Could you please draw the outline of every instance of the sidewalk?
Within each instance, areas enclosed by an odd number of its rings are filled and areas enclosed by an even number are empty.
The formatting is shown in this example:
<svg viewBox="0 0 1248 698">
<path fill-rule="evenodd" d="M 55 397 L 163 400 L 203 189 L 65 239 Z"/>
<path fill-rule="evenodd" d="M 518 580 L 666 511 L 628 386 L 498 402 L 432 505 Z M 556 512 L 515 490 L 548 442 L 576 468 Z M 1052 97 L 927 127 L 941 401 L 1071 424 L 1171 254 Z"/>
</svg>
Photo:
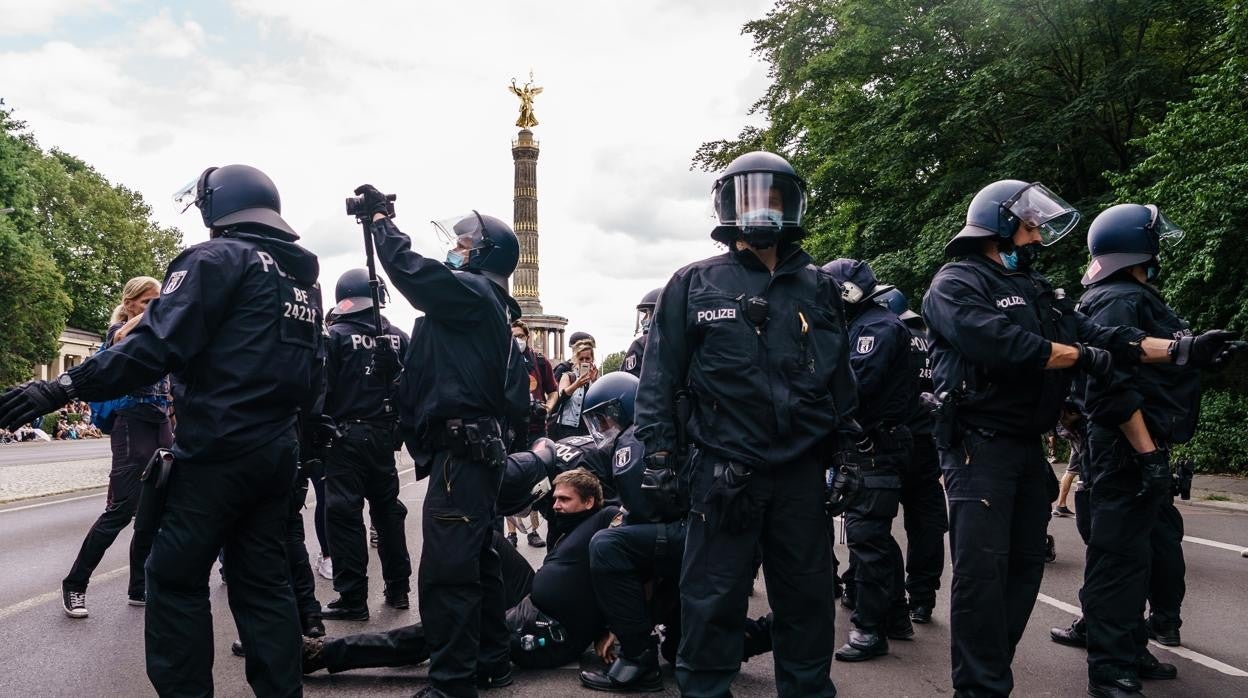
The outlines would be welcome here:
<svg viewBox="0 0 1248 698">
<path fill-rule="evenodd" d="M 1176 504 L 1191 506 L 1203 506 L 1241 511 L 1248 511 L 1248 478 L 1228 475 L 1215 475 L 1198 473 L 1193 476 L 1191 499 L 1184 501 L 1176 498 Z M 1054 471 L 1059 479 L 1065 471 L 1066 463 L 1058 462 L 1053 464 Z"/>
<path fill-rule="evenodd" d="M 0 469 L 0 503 L 89 489 L 107 485 L 111 462 L 110 458 L 98 458 L 54 463 L 43 463 L 6 466 Z"/>
</svg>

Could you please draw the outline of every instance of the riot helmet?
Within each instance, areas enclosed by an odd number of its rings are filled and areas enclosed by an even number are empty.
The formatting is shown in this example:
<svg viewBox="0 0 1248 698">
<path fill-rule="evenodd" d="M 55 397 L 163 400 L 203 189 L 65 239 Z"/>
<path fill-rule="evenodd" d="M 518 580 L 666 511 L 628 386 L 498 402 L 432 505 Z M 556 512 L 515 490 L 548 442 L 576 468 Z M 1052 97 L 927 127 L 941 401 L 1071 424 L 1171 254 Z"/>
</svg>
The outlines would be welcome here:
<svg viewBox="0 0 1248 698">
<path fill-rule="evenodd" d="M 718 225 L 712 232 L 712 239 L 730 246 L 738 237 L 754 247 L 765 249 L 782 242 L 800 239 L 805 234 L 800 225 L 806 208 L 806 184 L 784 158 L 770 152 L 756 151 L 741 155 L 734 159 L 716 181 L 712 193 L 712 205 Z"/>
<path fill-rule="evenodd" d="M 549 468 L 553 465 L 554 451 L 535 444 L 535 450 L 519 452 L 508 456 L 505 462 L 497 500 L 497 511 L 499 515 L 506 516 L 516 515 L 529 509 L 547 496 L 552 490 Z"/>
<path fill-rule="evenodd" d="M 621 371 L 614 371 L 603 376 L 591 385 L 584 396 L 582 416 L 590 434 L 601 447 L 614 442 L 617 436 L 633 424 L 635 399 L 639 383 L 638 378 L 629 373 Z"/>
<path fill-rule="evenodd" d="M 189 183 L 174 194 L 174 201 L 184 206 L 184 211 L 192 205 L 199 209 L 205 226 L 215 231 L 239 224 L 252 224 L 266 228 L 289 240 L 295 240 L 299 237 L 280 215 L 281 209 L 280 195 L 272 180 L 260 170 L 250 166 L 236 164 L 205 169 L 197 179 Z"/>
<path fill-rule="evenodd" d="M 636 307 L 637 313 L 635 327 L 635 334 L 646 333 L 648 332 L 658 301 L 663 289 L 664 288 L 660 287 L 646 293 Z"/>
<path fill-rule="evenodd" d="M 1149 264 L 1146 272 L 1150 282 L 1160 270 L 1159 256 L 1161 243 L 1171 246 L 1175 245 L 1184 237 L 1184 231 L 1168 220 L 1155 205 L 1128 204 L 1115 205 L 1102 212 L 1091 222 L 1087 240 L 1092 259 L 1082 280 L 1084 286 L 1103 281 L 1118 271 L 1140 264 Z"/>
<path fill-rule="evenodd" d="M 335 298 L 336 304 L 331 312 L 338 316 L 342 316 L 369 309 L 373 306 L 368 271 L 362 267 L 345 271 L 338 280 L 335 289 Z M 378 277 L 378 294 L 380 302 L 380 307 L 384 308 L 388 302 L 388 292 L 384 280 Z"/>
<path fill-rule="evenodd" d="M 1023 223 L 1040 231 L 1042 246 L 1051 245 L 1073 229 L 1081 218 L 1076 209 L 1039 182 L 1029 184 L 1020 180 L 1000 180 L 985 187 L 976 194 L 968 207 L 965 226 L 945 247 L 945 253 L 952 256 L 970 254 L 979 250 L 979 240 L 986 238 L 1010 239 Z"/>
<path fill-rule="evenodd" d="M 443 242 L 454 247 L 448 253 L 446 263 L 450 268 L 479 272 L 503 288 L 507 289 L 507 280 L 515 270 L 519 257 L 519 242 L 511 227 L 500 219 L 474 211 L 469 213 L 440 221 L 432 221 Z"/>
<path fill-rule="evenodd" d="M 856 306 L 891 290 L 893 286 L 879 284 L 869 264 L 865 261 L 841 258 L 827 263 L 822 267 L 822 271 L 830 275 L 840 287 L 842 300 L 848 306 Z"/>
<path fill-rule="evenodd" d="M 900 316 L 907 311 L 908 305 L 908 300 L 904 294 L 898 288 L 889 286 L 874 297 L 875 302 L 896 315 Z"/>
</svg>

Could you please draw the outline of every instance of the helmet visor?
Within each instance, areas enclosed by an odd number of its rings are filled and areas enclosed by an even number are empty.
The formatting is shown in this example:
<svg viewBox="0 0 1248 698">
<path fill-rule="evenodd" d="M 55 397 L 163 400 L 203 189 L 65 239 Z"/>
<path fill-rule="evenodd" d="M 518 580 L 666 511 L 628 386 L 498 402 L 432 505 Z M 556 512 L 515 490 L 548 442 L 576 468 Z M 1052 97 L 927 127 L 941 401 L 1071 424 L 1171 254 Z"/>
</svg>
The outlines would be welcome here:
<svg viewBox="0 0 1248 698">
<path fill-rule="evenodd" d="M 1041 235 L 1041 244 L 1047 246 L 1052 244 L 1075 228 L 1080 218 L 1080 212 L 1042 184 L 1035 183 L 1026 187 L 1002 206 L 1016 216 L 1026 225 L 1038 229 Z"/>
<path fill-rule="evenodd" d="M 583 420 L 591 436 L 599 446 L 604 446 L 614 441 L 621 432 L 621 405 L 619 399 L 614 399 L 586 411 L 583 415 Z"/>
<path fill-rule="evenodd" d="M 217 169 L 215 166 L 206 169 L 199 175 L 177 190 L 172 197 L 174 202 L 182 207 L 183 213 L 194 205 L 199 205 L 205 196 L 205 187 L 208 175 Z"/>
<path fill-rule="evenodd" d="M 806 207 L 806 196 L 798 180 L 790 175 L 766 173 L 743 173 L 722 182 L 713 190 L 713 207 L 719 225 L 743 227 L 776 226 L 800 226 Z"/>
<path fill-rule="evenodd" d="M 482 242 L 485 237 L 485 223 L 475 210 L 465 214 L 437 221 L 431 221 L 435 228 L 440 240 L 446 245 L 465 250 L 471 250 L 482 246 Z"/>
<path fill-rule="evenodd" d="M 653 317 L 654 308 L 648 307 L 639 307 L 637 311 L 635 329 L 635 334 L 639 333 L 643 331 L 648 331 Z"/>
<path fill-rule="evenodd" d="M 1152 213 L 1152 219 L 1150 222 L 1150 226 L 1157 235 L 1159 243 L 1172 247 L 1178 244 L 1184 237 L 1185 231 L 1174 224 L 1165 217 L 1155 205 L 1148 205 L 1147 207 Z"/>
</svg>

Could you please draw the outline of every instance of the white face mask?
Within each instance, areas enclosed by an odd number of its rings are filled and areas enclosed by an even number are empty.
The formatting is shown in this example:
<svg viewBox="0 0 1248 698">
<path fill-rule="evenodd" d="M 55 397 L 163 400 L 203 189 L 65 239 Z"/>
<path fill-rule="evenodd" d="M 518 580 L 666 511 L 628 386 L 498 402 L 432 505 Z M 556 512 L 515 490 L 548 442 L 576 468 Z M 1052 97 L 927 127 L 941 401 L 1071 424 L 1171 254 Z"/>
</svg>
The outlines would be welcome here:
<svg viewBox="0 0 1248 698">
<path fill-rule="evenodd" d="M 527 350 L 527 340 L 523 338 L 516 338 L 515 340 L 519 347 L 521 351 Z"/>
</svg>

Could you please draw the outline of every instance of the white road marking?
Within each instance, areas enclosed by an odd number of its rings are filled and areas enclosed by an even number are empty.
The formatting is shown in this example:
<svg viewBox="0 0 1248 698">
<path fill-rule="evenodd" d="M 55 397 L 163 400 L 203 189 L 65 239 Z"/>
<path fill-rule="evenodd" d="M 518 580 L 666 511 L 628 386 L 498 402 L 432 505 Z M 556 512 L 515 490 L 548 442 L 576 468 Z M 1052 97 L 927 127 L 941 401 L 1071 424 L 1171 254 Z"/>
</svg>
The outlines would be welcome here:
<svg viewBox="0 0 1248 698">
<path fill-rule="evenodd" d="M 1169 647 L 1150 640 L 1149 644 L 1153 647 L 1166 651 L 1227 675 L 1237 677 L 1248 677 L 1248 672 L 1229 665 L 1205 655 L 1183 647 Z M 1039 601 L 1076 616 L 1081 616 L 1082 612 L 1080 608 L 1042 593 L 1037 596 Z"/>
<path fill-rule="evenodd" d="M 93 494 L 84 495 L 53 501 L 27 505 L 6 509 L 0 509 L 0 514 L 36 508 L 80 500 L 95 497 L 107 495 L 107 491 Z"/>
<path fill-rule="evenodd" d="M 1245 553 L 1248 553 L 1248 549 L 1243 546 L 1224 543 L 1218 541 L 1190 536 L 1184 536 L 1183 541 L 1231 551 L 1238 553 L 1242 556 L 1248 557 Z"/>
<path fill-rule="evenodd" d="M 62 593 L 58 590 L 36 596 L 6 607 L 0 610 L 0 621 L 16 614 L 48 602 L 61 599 Z M 128 573 L 129 565 L 104 573 L 89 578 L 91 583 L 100 583 L 122 575 Z"/>
</svg>

